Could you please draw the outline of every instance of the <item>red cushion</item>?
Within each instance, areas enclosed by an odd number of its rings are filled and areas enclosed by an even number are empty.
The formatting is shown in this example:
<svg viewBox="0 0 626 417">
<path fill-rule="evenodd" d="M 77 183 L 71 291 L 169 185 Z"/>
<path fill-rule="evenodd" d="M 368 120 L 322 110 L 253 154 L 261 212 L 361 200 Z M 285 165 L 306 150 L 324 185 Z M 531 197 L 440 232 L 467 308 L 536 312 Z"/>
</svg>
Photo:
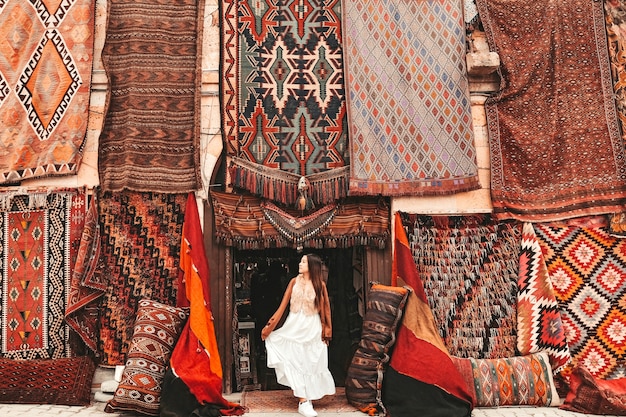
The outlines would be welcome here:
<svg viewBox="0 0 626 417">
<path fill-rule="evenodd" d="M 591 414 L 626 416 L 626 378 L 607 380 L 596 378 L 587 370 L 581 366 L 577 366 L 572 371 L 570 378 L 570 387 L 563 404 L 559 407 L 565 410 Z"/>
</svg>

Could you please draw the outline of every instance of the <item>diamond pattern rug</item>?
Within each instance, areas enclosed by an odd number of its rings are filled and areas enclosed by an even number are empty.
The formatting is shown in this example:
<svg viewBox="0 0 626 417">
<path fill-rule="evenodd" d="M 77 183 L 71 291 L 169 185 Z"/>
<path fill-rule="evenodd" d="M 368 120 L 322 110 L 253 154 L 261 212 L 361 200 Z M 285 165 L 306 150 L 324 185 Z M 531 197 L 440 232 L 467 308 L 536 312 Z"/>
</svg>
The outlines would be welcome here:
<svg viewBox="0 0 626 417">
<path fill-rule="evenodd" d="M 350 139 L 350 195 L 407 195 L 448 194 L 479 188 L 468 85 L 465 63 L 465 32 L 462 1 L 348 0 L 343 3 L 343 18 L 348 124 Z"/>
<path fill-rule="evenodd" d="M 94 2 L 90 0 L 76 0 L 36 2 L 25 0 L 2 0 L 0 6 L 0 90 L 0 183 L 15 183 L 25 179 L 57 175 L 75 174 L 80 163 L 87 127 L 94 38 Z"/>
<path fill-rule="evenodd" d="M 541 245 L 547 268 L 558 301 L 561 308 L 561 315 L 567 339 L 574 364 L 582 365 L 595 376 L 608 379 L 626 376 L 625 358 L 626 350 L 626 309 L 623 301 L 626 294 L 626 240 L 610 236 L 607 228 L 597 227 L 557 226 L 542 223 L 533 225 Z"/>
<path fill-rule="evenodd" d="M 0 193 L 0 298 L 2 305 L 0 321 L 0 356 L 13 359 L 56 359 L 71 356 L 70 329 L 65 320 L 67 300 L 73 269 L 81 239 L 87 208 L 85 189 L 76 189 L 26 192 L 22 194 Z"/>
</svg>

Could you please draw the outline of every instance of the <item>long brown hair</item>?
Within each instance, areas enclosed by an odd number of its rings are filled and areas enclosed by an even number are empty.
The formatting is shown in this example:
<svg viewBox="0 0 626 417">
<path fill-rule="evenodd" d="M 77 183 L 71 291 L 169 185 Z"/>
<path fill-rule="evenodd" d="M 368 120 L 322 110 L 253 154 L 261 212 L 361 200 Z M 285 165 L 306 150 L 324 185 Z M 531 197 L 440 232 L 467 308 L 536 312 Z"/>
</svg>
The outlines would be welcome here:
<svg viewBox="0 0 626 417">
<path fill-rule="evenodd" d="M 322 309 L 321 308 L 321 304 L 323 287 L 323 278 L 322 269 L 323 263 L 321 259 L 318 255 L 314 254 L 306 254 L 309 272 L 309 276 L 313 285 L 316 294 L 315 301 L 315 305 L 318 310 Z"/>
</svg>

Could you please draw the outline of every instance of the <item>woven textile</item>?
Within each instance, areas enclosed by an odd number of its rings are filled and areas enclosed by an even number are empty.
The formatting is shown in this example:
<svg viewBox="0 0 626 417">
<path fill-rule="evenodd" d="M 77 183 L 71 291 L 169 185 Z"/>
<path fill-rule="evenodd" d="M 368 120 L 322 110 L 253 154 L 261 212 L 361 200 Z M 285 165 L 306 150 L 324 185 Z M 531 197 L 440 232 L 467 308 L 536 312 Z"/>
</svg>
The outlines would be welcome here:
<svg viewBox="0 0 626 417">
<path fill-rule="evenodd" d="M 608 41 L 608 46 L 616 107 L 622 134 L 622 139 L 626 141 L 626 82 L 626 55 L 624 51 L 626 47 L 626 4 L 622 1 L 605 1 L 604 3 L 606 26 Z M 622 209 L 620 212 L 613 214 L 611 220 L 611 234 L 621 237 L 626 237 L 626 213 Z"/>
<path fill-rule="evenodd" d="M 280 2 L 272 0 L 228 0 L 221 3 L 222 58 L 222 126 L 230 162 L 231 181 L 235 186 L 246 189 L 259 196 L 290 205 L 296 202 L 298 179 L 303 175 L 310 179 L 312 200 L 317 204 L 326 204 L 347 195 L 346 147 L 347 143 L 342 50 L 342 38 L 340 24 L 340 3 L 336 1 Z"/>
<path fill-rule="evenodd" d="M 74 358 L 44 359 L 38 360 L 15 360 L 0 358 L 0 403 L 49 404 L 80 406 L 90 405 L 93 376 L 96 368 L 94 361 L 88 357 L 76 357 Z"/>
<path fill-rule="evenodd" d="M 193 0 L 111 0 L 108 4 L 108 21 L 102 59 L 109 81 L 109 87 L 104 125 L 99 138 L 99 163 L 100 185 L 104 191 L 119 191 L 124 189 L 146 192 L 183 193 L 201 188 L 202 183 L 199 164 L 201 71 L 200 65 L 204 12 L 204 2 Z"/>
<path fill-rule="evenodd" d="M 105 408 L 105 412 L 126 411 L 133 411 L 152 416 L 158 416 L 162 384 L 171 355 L 180 335 L 188 316 L 188 311 L 184 309 L 166 305 L 147 299 L 140 300 L 134 324 L 133 336 L 130 345 L 122 377 L 113 397 L 107 404 Z"/>
<path fill-rule="evenodd" d="M 412 254 L 400 212 L 396 212 L 394 224 L 395 237 L 392 270 L 392 284 L 411 287 L 396 338 L 383 386 L 383 401 L 391 416 L 430 416 L 469 417 L 474 404 L 472 396 L 461 374 L 455 365 L 440 335 Z"/>
<path fill-rule="evenodd" d="M 561 314 L 569 347 L 574 365 L 584 366 L 590 373 L 599 378 L 613 378 L 624 377 L 626 345 L 623 335 L 626 330 L 626 310 L 623 304 L 623 300 L 626 293 L 626 241 L 609 235 L 607 228 L 560 226 L 540 223 L 534 225 L 537 237 L 540 242 L 550 278 L 561 309 Z"/>
<path fill-rule="evenodd" d="M 247 409 L 249 413 L 275 413 L 278 415 L 281 413 L 295 413 L 298 407 L 298 399 L 293 396 L 292 390 L 262 391 L 257 390 L 251 391 L 244 391 L 241 398 L 241 404 Z M 328 396 L 314 402 L 314 408 L 318 413 L 327 415 L 339 413 L 347 413 L 354 412 L 355 408 L 349 404 L 344 393 L 344 388 L 340 387 L 336 387 L 336 394 Z"/>
<path fill-rule="evenodd" d="M 557 405 L 560 401 L 553 379 L 552 372 L 547 353 L 541 352 L 535 354 L 505 358 L 485 359 L 461 358 L 452 358 L 455 364 L 463 376 L 475 399 L 475 407 L 493 407 L 517 405 L 538 406 L 536 407 Z"/>
<path fill-rule="evenodd" d="M 515 218 L 529 222 L 557 220 L 591 214 L 602 214 L 620 210 L 626 203 L 626 160 L 614 101 L 602 1 L 589 0 L 563 0 L 548 2 L 537 0 L 478 0 L 477 4 L 491 50 L 498 51 L 501 61 L 501 88 L 498 94 L 488 99 L 486 105 L 491 161 L 491 192 L 494 212 L 498 217 Z"/>
<path fill-rule="evenodd" d="M 93 194 L 91 198 L 84 222 L 84 226 L 70 283 L 70 289 L 67 306 L 65 313 L 65 319 L 67 323 L 79 336 L 88 348 L 93 352 L 97 351 L 98 334 L 99 300 L 106 288 L 106 284 L 97 270 L 100 260 L 100 229 L 98 221 L 98 211 L 97 194 Z"/>
<path fill-rule="evenodd" d="M 361 411 L 371 415 L 377 415 L 385 409 L 382 400 L 382 388 L 385 369 L 390 359 L 389 355 L 396 340 L 396 332 L 402 317 L 404 308 L 410 291 L 409 287 L 386 286 L 378 284 L 373 284 L 368 294 L 367 308 L 363 322 L 361 339 L 349 366 L 345 383 L 345 393 L 349 403 Z"/>
<path fill-rule="evenodd" d="M 65 319 L 68 293 L 74 265 L 83 230 L 87 206 L 85 189 L 29 191 L 22 193 L 0 192 L 0 295 L 2 304 L 0 322 L 0 356 L 13 359 L 56 359 L 70 356 L 72 352 L 69 329 Z"/>
<path fill-rule="evenodd" d="M 348 0 L 343 3 L 343 17 L 348 125 L 350 140 L 350 195 L 405 195 L 448 194 L 479 188 L 468 84 L 465 66 L 465 30 L 462 1 L 360 0 Z"/>
<path fill-rule="evenodd" d="M 384 201 L 376 199 L 344 199 L 340 204 L 327 206 L 305 217 L 300 217 L 296 210 L 283 210 L 258 198 L 254 197 L 212 191 L 211 196 L 214 210 L 215 234 L 218 243 L 246 250 L 268 248 L 298 247 L 319 248 L 345 248 L 359 245 L 384 248 L 389 241 L 389 207 Z"/>
<path fill-rule="evenodd" d="M 555 373 L 559 371 L 570 362 L 571 358 L 561 317 L 559 305 L 557 301 L 554 289 L 550 280 L 540 244 L 531 223 L 524 223 L 521 246 L 517 301 L 517 349 L 521 356 L 545 351 L 549 356 L 551 368 Z"/>
<path fill-rule="evenodd" d="M 570 379 L 570 389 L 565 398 L 563 404 L 559 407 L 564 410 L 595 415 L 609 415 L 622 416 L 626 415 L 626 379 L 623 378 L 608 380 L 597 379 L 592 375 L 583 367 L 578 366 L 573 369 Z"/>
<path fill-rule="evenodd" d="M 0 5 L 0 100 L 0 183 L 16 183 L 24 179 L 76 173 L 81 160 L 87 130 L 94 40 L 94 0 L 74 0 L 38 3 L 26 0 L 3 0 Z"/>
<path fill-rule="evenodd" d="M 513 222 L 500 222 L 492 220 L 488 215 L 470 216 L 404 216 L 403 221 L 409 230 L 409 240 L 415 261 L 435 318 L 450 354 L 458 357 L 491 358 L 514 356 L 517 336 L 516 303 L 521 234 L 521 224 Z"/>
<path fill-rule="evenodd" d="M 99 207 L 101 231 L 101 262 L 102 268 L 99 272 L 106 286 L 100 305 L 100 333 L 98 350 L 101 355 L 101 363 L 107 365 L 124 365 L 129 343 L 132 339 L 135 316 L 140 299 L 146 298 L 168 305 L 176 305 L 177 295 L 177 282 L 179 270 L 179 257 L 185 206 L 187 194 L 169 194 L 129 192 L 113 193 L 100 191 L 99 200 Z"/>
</svg>

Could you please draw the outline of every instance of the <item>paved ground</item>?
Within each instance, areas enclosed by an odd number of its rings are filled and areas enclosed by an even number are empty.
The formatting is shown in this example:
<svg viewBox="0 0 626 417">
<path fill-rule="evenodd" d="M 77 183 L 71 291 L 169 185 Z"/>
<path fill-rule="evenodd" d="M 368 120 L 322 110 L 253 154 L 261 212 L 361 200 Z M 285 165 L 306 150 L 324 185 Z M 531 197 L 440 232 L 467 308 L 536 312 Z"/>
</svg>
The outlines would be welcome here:
<svg viewBox="0 0 626 417">
<path fill-rule="evenodd" d="M 119 413 L 111 414 L 103 412 L 104 406 L 102 402 L 88 407 L 53 406 L 51 405 L 24 405 L 18 404 L 14 405 L 0 404 L 0 416 L 13 417 L 132 417 L 137 417 L 137 415 L 128 413 Z M 472 417 L 581 417 L 590 415 L 568 412 L 554 408 L 511 408 L 503 407 L 495 409 L 477 409 L 472 413 Z M 258 417 L 299 417 L 299 413 L 249 413 L 245 416 Z M 365 417 L 365 414 L 358 412 L 345 412 L 341 413 L 319 413 L 320 417 L 328 416 L 341 417 Z"/>
<path fill-rule="evenodd" d="M 137 417 L 137 414 L 123 413 L 114 413 L 112 414 L 104 412 L 104 403 L 95 403 L 88 407 L 79 407 L 44 405 L 0 404 L 0 416 L 7 417 Z M 582 417 L 591 415 L 568 412 L 554 408 L 538 408 L 528 407 L 524 408 L 518 407 L 514 408 L 502 407 L 494 409 L 477 409 L 472 413 L 472 417 Z M 255 417 L 299 417 L 299 413 L 247 413 L 246 416 Z M 344 412 L 340 413 L 320 413 L 319 417 L 366 417 L 366 414 L 359 412 Z"/>
<path fill-rule="evenodd" d="M 0 404 L 0 417 L 141 417 L 141 415 L 130 413 L 104 413 L 105 402 L 93 401 L 89 407 L 71 406 L 39 405 L 9 404 Z M 502 407 L 490 409 L 475 409 L 471 417 L 597 417 L 589 415 L 564 411 L 557 408 L 513 407 Z M 92 391 L 97 392 L 101 382 L 113 378 L 113 371 L 99 368 L 94 378 L 94 383 Z M 293 413 L 246 413 L 245 416 L 256 417 L 300 417 L 295 409 Z M 355 412 L 319 413 L 319 417 L 368 417 L 363 413 L 356 411 Z M 225 397 L 230 401 L 238 402 L 241 394 L 234 394 Z M 404 417 L 414 417 L 412 416 L 400 416 Z"/>
</svg>

